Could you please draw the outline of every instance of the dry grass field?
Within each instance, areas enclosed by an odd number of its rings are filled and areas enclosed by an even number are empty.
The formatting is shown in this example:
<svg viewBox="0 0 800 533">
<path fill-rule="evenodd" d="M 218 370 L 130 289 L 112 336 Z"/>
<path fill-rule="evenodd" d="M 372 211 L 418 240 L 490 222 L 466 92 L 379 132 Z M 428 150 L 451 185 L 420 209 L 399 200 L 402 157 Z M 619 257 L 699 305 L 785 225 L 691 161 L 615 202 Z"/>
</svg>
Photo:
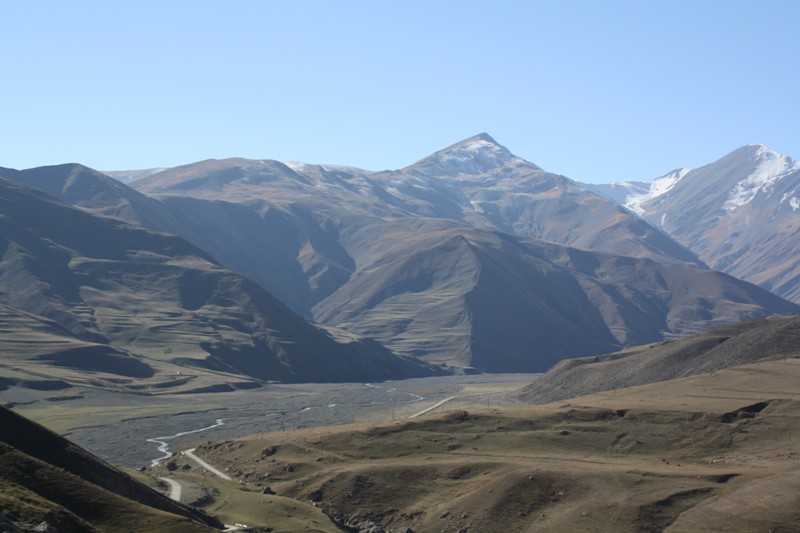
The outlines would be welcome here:
<svg viewBox="0 0 800 533">
<path fill-rule="evenodd" d="M 306 504 L 306 526 L 325 531 L 313 510 L 321 509 L 340 523 L 363 531 L 379 527 L 389 531 L 440 532 L 549 531 L 800 531 L 800 359 L 762 362 L 683 379 L 602 393 L 544 406 L 460 409 L 379 425 L 358 424 L 265 434 L 200 446 L 195 453 L 234 478 L 230 483 L 207 476 L 208 511 L 226 513 L 226 523 L 242 513 L 253 527 L 277 527 L 276 497 L 261 494 L 268 491 Z M 176 457 L 173 476 L 203 486 L 202 468 L 185 457 Z M 238 501 L 220 486 L 252 495 Z"/>
</svg>

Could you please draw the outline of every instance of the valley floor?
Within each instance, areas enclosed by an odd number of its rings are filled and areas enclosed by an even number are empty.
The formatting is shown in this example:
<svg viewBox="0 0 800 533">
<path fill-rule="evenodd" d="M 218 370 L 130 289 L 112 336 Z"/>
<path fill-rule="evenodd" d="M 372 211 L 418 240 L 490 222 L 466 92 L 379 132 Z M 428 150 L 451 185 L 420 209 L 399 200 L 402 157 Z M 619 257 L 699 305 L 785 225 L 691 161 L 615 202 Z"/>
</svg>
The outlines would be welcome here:
<svg viewBox="0 0 800 533">
<path fill-rule="evenodd" d="M 22 414 L 61 434 L 109 462 L 129 467 L 147 466 L 166 457 L 165 448 L 170 452 L 187 449 L 206 441 L 228 439 L 257 433 L 353 423 L 380 423 L 408 417 L 435 406 L 431 411 L 438 412 L 476 406 L 490 406 L 518 404 L 513 393 L 536 378 L 537 374 L 486 374 L 448 376 L 379 383 L 311 384 L 288 385 L 272 384 L 261 389 L 230 392 L 150 396 L 74 387 L 66 391 L 39 391 L 14 387 L 0 393 L 0 401 Z"/>
</svg>

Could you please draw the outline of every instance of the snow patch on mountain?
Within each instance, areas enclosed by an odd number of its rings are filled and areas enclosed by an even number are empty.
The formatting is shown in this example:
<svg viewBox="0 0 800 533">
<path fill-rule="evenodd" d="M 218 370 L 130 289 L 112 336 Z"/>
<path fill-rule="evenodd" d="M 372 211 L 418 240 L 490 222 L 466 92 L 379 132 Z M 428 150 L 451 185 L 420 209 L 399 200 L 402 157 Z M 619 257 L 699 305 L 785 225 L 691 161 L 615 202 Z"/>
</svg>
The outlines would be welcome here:
<svg viewBox="0 0 800 533">
<path fill-rule="evenodd" d="M 671 190 L 677 183 L 692 170 L 689 168 L 681 168 L 658 178 L 644 182 L 649 184 L 649 189 L 644 193 L 636 193 L 632 194 L 627 197 L 624 205 L 630 210 L 639 215 L 644 214 L 645 210 L 643 205 L 647 202 L 665 194 Z"/>
<path fill-rule="evenodd" d="M 727 213 L 751 202 L 760 191 L 769 194 L 774 184 L 790 173 L 800 169 L 800 162 L 796 162 L 787 156 L 783 156 L 761 145 L 755 154 L 757 165 L 753 173 L 743 180 L 739 181 L 729 192 L 728 199 L 722 207 Z"/>
<path fill-rule="evenodd" d="M 800 199 L 793 195 L 798 191 L 794 191 L 790 193 L 784 193 L 780 199 L 779 204 L 783 204 L 788 202 L 789 206 L 794 210 L 800 209 Z"/>
<path fill-rule="evenodd" d="M 486 173 L 490 173 L 507 170 L 514 166 L 525 166 L 533 170 L 541 170 L 540 168 L 514 155 L 506 148 L 499 144 L 488 134 L 482 133 L 441 150 L 413 164 L 410 168 L 429 176 L 440 177 L 457 177 L 461 179 L 467 177 L 482 176 Z"/>
<path fill-rule="evenodd" d="M 441 167 L 452 172 L 475 174 L 482 173 L 489 169 L 501 166 L 516 158 L 505 148 L 493 142 L 480 137 L 476 137 L 448 151 L 438 154 L 438 162 Z"/>
<path fill-rule="evenodd" d="M 351 166 L 338 164 L 315 164 L 298 161 L 286 161 L 282 163 L 296 172 L 305 172 L 315 167 L 319 167 L 328 172 L 337 171 L 367 175 L 374 174 L 374 171 Z"/>
</svg>

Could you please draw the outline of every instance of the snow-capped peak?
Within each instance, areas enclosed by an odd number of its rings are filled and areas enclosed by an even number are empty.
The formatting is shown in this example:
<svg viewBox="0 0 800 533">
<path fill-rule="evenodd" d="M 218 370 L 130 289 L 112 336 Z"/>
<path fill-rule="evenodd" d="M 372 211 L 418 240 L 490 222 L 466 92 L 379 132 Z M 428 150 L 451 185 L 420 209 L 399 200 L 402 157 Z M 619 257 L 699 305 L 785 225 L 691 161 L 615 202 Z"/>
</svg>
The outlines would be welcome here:
<svg viewBox="0 0 800 533">
<path fill-rule="evenodd" d="M 756 165 L 754 171 L 744 179 L 737 182 L 729 192 L 727 200 L 723 206 L 724 211 L 729 212 L 752 201 L 760 191 L 769 192 L 775 183 L 789 173 L 800 170 L 800 163 L 787 156 L 782 155 L 762 145 L 754 145 L 755 150 L 753 156 Z"/>
<path fill-rule="evenodd" d="M 506 148 L 499 144 L 489 135 L 485 133 L 481 133 L 439 151 L 430 156 L 415 163 L 412 167 L 425 168 L 426 172 L 438 175 L 446 175 L 450 176 L 483 174 L 493 169 L 513 163 L 526 163 L 513 154 Z M 531 167 L 539 168 L 528 163 Z"/>
</svg>

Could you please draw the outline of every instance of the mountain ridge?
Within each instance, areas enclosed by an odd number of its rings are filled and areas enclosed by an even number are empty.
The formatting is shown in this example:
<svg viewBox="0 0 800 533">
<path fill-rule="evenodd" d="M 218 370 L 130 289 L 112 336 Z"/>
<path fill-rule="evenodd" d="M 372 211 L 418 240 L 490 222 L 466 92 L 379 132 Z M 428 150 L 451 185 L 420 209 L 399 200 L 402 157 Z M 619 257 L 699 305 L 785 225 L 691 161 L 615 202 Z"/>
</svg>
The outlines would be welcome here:
<svg viewBox="0 0 800 533">
<path fill-rule="evenodd" d="M 761 145 L 755 144 L 740 147 L 711 163 L 685 172 L 660 190 L 644 194 L 632 192 L 626 196 L 623 204 L 694 252 L 711 267 L 760 285 L 790 300 L 800 302 L 800 239 L 796 238 L 800 230 L 800 162 Z M 594 189 L 619 201 L 621 195 L 608 186 L 599 186 Z M 633 191 L 649 183 L 651 188 L 661 180 L 668 180 L 669 175 L 652 181 L 635 183 L 626 190 Z"/>
</svg>

